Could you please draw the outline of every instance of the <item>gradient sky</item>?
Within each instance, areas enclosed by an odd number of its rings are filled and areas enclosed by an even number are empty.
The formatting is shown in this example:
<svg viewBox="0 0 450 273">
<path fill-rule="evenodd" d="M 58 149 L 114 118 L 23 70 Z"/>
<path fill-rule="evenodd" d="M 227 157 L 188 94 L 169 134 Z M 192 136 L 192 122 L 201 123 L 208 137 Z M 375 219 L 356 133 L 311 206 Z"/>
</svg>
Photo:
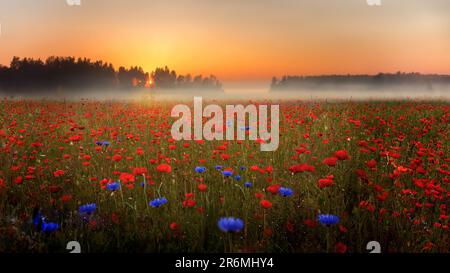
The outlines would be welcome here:
<svg viewBox="0 0 450 273">
<path fill-rule="evenodd" d="M 450 74 L 450 0 L 383 0 L 382 7 L 369 7 L 365 0 L 152 0 L 82 0 L 82 5 L 78 7 L 68 6 L 65 0 L 0 0 L 0 22 L 2 29 L 0 40 L 0 64 L 8 64 L 13 56 L 45 58 L 52 55 L 81 56 L 112 62 L 115 66 L 140 65 L 149 72 L 157 66 L 167 65 L 178 72 L 207 75 L 214 74 L 224 81 L 253 80 L 269 80 L 274 75 L 279 77 L 285 74 L 346 74 L 409 71 Z"/>
</svg>

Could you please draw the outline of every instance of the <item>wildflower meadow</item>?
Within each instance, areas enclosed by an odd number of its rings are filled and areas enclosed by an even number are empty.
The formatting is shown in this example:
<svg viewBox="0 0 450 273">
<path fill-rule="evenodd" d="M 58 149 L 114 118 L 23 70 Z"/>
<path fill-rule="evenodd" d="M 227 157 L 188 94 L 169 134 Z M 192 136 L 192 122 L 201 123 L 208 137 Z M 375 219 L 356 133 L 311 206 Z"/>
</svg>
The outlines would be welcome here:
<svg viewBox="0 0 450 273">
<path fill-rule="evenodd" d="M 403 101 L 339 102 L 287 100 L 280 102 L 279 147 L 276 151 L 266 152 L 260 150 L 261 140 L 173 140 L 170 131 L 174 119 L 169 114 L 175 102 L 150 100 L 134 101 L 90 101 L 13 100 L 3 99 L 0 104 L 0 252 L 67 253 L 66 244 L 71 241 L 79 242 L 83 252 L 131 252 L 135 253 L 198 252 L 223 253 L 274 252 L 278 253 L 359 252 L 367 253 L 367 242 L 378 241 L 383 252 L 450 252 L 449 210 L 450 186 L 450 105 L 444 102 Z M 256 102 L 240 101 L 243 105 Z"/>
</svg>

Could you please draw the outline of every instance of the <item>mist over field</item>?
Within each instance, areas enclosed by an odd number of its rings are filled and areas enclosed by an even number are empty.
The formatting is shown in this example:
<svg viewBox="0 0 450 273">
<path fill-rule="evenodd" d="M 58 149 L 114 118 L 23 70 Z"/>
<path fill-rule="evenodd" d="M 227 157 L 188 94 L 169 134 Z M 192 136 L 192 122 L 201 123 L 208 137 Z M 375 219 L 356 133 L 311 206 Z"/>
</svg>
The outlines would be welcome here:
<svg viewBox="0 0 450 273">
<path fill-rule="evenodd" d="M 114 89 L 110 90 L 98 89 L 66 92 L 60 91 L 36 92 L 29 94 L 14 94 L 10 92 L 2 92 L 0 89 L 0 97 L 14 99 L 31 99 L 62 100 L 77 100 L 84 99 L 104 101 L 113 100 L 113 101 L 130 100 L 172 100 L 179 101 L 192 100 L 194 96 L 200 96 L 205 99 L 214 100 L 240 100 L 244 101 L 253 100 L 333 100 L 343 101 L 386 100 L 438 100 L 450 102 L 450 89 L 446 88 L 429 90 L 418 90 L 402 89 L 376 91 L 360 89 L 334 90 L 330 88 L 322 90 L 284 90 L 270 91 L 268 85 L 260 84 L 255 86 L 244 85 L 240 86 L 234 85 L 229 88 L 225 85 L 223 92 L 212 92 L 205 90 L 151 90 L 145 89 L 129 91 L 118 90 Z"/>
</svg>

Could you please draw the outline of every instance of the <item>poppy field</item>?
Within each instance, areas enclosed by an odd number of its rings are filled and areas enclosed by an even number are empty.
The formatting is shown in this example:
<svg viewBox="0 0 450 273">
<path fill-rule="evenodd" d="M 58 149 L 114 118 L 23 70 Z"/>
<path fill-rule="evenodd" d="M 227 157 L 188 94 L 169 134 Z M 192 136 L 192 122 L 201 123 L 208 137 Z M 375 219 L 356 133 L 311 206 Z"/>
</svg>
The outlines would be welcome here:
<svg viewBox="0 0 450 273">
<path fill-rule="evenodd" d="M 135 101 L 51 101 L 3 99 L 0 103 L 0 252 L 67 253 L 66 244 L 70 241 L 80 242 L 82 252 L 164 252 L 273 252 L 277 253 L 332 252 L 370 252 L 365 248 L 370 241 L 380 242 L 382 252 L 450 252 L 450 138 L 450 104 L 443 102 L 403 101 L 358 102 L 280 101 L 280 133 L 278 150 L 271 152 L 260 151 L 260 141 L 207 141 L 203 140 L 175 141 L 171 135 L 172 118 L 169 113 L 175 103 L 151 100 Z"/>
</svg>

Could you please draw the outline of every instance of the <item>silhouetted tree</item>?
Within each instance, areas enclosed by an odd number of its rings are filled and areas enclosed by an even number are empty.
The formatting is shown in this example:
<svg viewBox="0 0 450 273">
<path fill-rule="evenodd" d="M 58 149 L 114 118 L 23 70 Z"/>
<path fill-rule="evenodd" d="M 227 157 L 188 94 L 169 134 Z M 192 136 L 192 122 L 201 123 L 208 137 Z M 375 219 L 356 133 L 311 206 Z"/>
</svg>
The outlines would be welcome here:
<svg viewBox="0 0 450 273">
<path fill-rule="evenodd" d="M 145 73 L 141 67 L 132 67 L 129 69 L 123 68 L 125 67 L 120 67 L 117 74 L 117 78 L 120 86 L 120 88 L 125 89 L 137 88 L 141 88 L 145 87 L 147 81 L 148 81 L 149 77 L 148 73 Z"/>
<path fill-rule="evenodd" d="M 170 70 L 167 66 L 163 68 L 156 68 L 152 74 L 152 78 L 154 82 L 154 87 L 158 89 L 172 89 L 176 88 L 178 89 L 182 88 L 187 89 L 191 88 L 202 89 L 211 89 L 220 90 L 222 87 L 221 83 L 218 80 L 214 75 L 204 78 L 200 75 L 196 76 L 192 79 L 192 76 L 189 74 L 185 75 L 178 75 L 174 70 Z"/>
<path fill-rule="evenodd" d="M 289 89 L 318 90 L 329 88 L 334 90 L 354 88 L 359 89 L 363 88 L 370 89 L 408 88 L 419 88 L 432 89 L 434 85 L 450 85 L 450 75 L 423 75 L 419 73 L 406 73 L 398 72 L 394 74 L 380 73 L 376 75 L 330 75 L 308 76 L 283 76 L 280 81 L 273 77 L 271 87 L 272 90 Z"/>
<path fill-rule="evenodd" d="M 140 67 L 136 66 L 128 68 L 120 67 L 116 72 L 112 64 L 101 61 L 92 61 L 87 58 L 62 57 L 52 56 L 45 60 L 45 62 L 39 59 L 13 57 L 9 67 L 0 65 L 0 90 L 12 90 L 30 92 L 37 90 L 57 90 L 90 89 L 95 88 L 100 90 L 117 88 L 126 90 L 152 87 L 161 89 L 174 88 L 202 88 L 217 89 L 222 87 L 216 77 L 202 78 L 201 76 L 197 76 L 192 80 L 190 73 L 185 76 L 177 74 L 174 70 L 170 70 L 167 66 L 163 68 L 157 68 L 150 74 L 146 72 Z M 149 85 L 151 78 L 153 86 Z"/>
<path fill-rule="evenodd" d="M 278 84 L 278 80 L 277 77 L 272 77 L 271 86 L 274 87 Z"/>
</svg>

